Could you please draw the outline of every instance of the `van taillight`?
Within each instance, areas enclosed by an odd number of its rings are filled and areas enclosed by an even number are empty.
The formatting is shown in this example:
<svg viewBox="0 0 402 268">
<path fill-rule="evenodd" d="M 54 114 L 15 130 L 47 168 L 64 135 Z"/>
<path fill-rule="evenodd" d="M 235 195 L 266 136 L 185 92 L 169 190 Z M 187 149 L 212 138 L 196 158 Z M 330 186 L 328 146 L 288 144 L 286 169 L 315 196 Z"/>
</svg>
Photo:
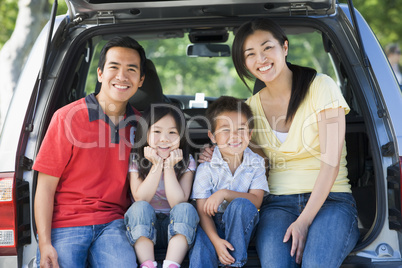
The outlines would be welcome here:
<svg viewBox="0 0 402 268">
<path fill-rule="evenodd" d="M 16 203 L 15 184 L 14 173 L 0 173 L 0 256 L 11 255 L 17 255 L 17 245 L 16 212 Z"/>
</svg>

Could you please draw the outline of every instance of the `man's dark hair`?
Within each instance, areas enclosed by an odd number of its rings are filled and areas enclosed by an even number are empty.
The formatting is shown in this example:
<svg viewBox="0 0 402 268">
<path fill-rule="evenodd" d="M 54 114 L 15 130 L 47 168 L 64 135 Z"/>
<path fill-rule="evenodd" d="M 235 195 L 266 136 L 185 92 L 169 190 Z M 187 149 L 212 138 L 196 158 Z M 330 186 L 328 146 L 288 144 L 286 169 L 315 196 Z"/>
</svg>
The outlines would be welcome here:
<svg viewBox="0 0 402 268">
<path fill-rule="evenodd" d="M 145 73 L 145 69 L 146 57 L 145 52 L 142 46 L 135 40 L 130 37 L 127 36 L 123 37 L 117 36 L 119 37 L 115 37 L 106 43 L 102 49 L 100 55 L 98 64 L 98 68 L 102 71 L 103 71 L 106 59 L 106 55 L 108 50 L 111 48 L 115 47 L 119 47 L 128 48 L 136 50 L 139 54 L 140 58 L 140 76 L 142 77 Z"/>
<path fill-rule="evenodd" d="M 240 113 L 246 117 L 248 126 L 250 131 L 253 129 L 254 125 L 253 114 L 249 106 L 243 101 L 239 99 L 229 96 L 222 96 L 214 101 L 208 108 L 206 112 L 206 116 L 210 124 L 210 131 L 214 134 L 216 127 L 216 118 L 223 113 L 228 112 L 236 112 Z"/>
</svg>

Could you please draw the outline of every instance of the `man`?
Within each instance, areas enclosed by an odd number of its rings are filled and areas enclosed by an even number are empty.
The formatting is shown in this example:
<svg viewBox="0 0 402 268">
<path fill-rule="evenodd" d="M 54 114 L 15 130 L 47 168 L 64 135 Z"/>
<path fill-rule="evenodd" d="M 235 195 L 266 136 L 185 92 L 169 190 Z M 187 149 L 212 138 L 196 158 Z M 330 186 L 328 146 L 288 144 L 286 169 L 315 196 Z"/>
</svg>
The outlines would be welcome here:
<svg viewBox="0 0 402 268">
<path fill-rule="evenodd" d="M 129 196 L 127 176 L 128 163 L 138 112 L 132 109 L 128 101 L 143 83 L 146 57 L 143 48 L 134 40 L 128 37 L 116 37 L 108 42 L 101 51 L 97 73 L 101 86 L 99 94 L 91 94 L 56 111 L 49 126 L 33 168 L 39 172 L 35 201 L 35 218 L 37 227 L 39 246 L 37 256 L 37 263 L 41 267 L 86 267 L 88 264 L 93 267 L 136 267 L 136 256 L 126 237 L 123 216 L 131 202 Z"/>
</svg>

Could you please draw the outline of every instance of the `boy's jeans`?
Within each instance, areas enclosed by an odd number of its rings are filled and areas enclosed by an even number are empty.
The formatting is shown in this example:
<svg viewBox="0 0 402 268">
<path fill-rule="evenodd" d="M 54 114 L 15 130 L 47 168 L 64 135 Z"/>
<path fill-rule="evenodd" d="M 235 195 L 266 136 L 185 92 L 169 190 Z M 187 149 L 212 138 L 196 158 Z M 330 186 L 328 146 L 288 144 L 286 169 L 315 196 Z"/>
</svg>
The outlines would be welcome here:
<svg viewBox="0 0 402 268">
<path fill-rule="evenodd" d="M 357 225 L 357 214 L 356 205 L 352 194 L 348 193 L 330 193 L 327 199 L 319 211 L 309 229 L 302 259 L 302 263 L 301 267 L 323 267 L 330 268 L 339 267 L 350 252 L 354 247 L 359 237 L 359 231 Z M 308 194 L 283 195 L 270 195 L 264 198 L 263 204 L 260 211 L 260 221 L 257 227 L 256 236 L 256 242 L 257 250 L 261 263 L 261 267 L 271 267 L 275 268 L 290 267 L 300 267 L 290 255 L 292 242 L 291 238 L 286 244 L 282 242 L 287 229 L 298 217 L 303 210 L 310 196 L 309 192 Z"/>
<path fill-rule="evenodd" d="M 222 238 L 228 241 L 234 247 L 234 251 L 227 250 L 234 257 L 235 261 L 231 266 L 234 267 L 243 267 L 247 261 L 247 251 L 250 240 L 254 230 L 259 220 L 259 214 L 257 208 L 248 199 L 242 198 L 236 198 L 229 204 L 224 213 L 219 213 L 213 217 L 218 234 Z M 200 226 L 197 231 L 196 240 L 194 245 L 190 252 L 190 268 L 201 267 L 199 268 L 210 267 L 215 267 L 222 266 L 218 259 L 214 246 Z"/>
<path fill-rule="evenodd" d="M 156 248 L 167 248 L 168 241 L 176 234 L 181 234 L 186 237 L 189 248 L 194 244 L 195 234 L 199 219 L 196 209 L 189 203 L 180 203 L 173 207 L 170 212 L 170 216 L 160 213 L 156 214 L 153 207 L 147 201 L 135 201 L 125 214 L 125 222 L 127 230 L 126 234 L 131 244 L 134 245 L 135 243 L 141 236 L 146 237 L 153 241 L 154 245 L 156 244 Z"/>
<path fill-rule="evenodd" d="M 123 219 L 119 219 L 106 224 L 83 226 L 76 227 L 56 228 L 52 229 L 51 235 L 52 245 L 56 249 L 58 256 L 58 262 L 60 267 L 68 268 L 72 267 L 76 268 L 97 267 L 137 267 L 136 262 L 136 256 L 134 250 L 131 246 L 125 234 L 125 228 Z M 39 267 L 40 261 L 40 252 L 38 247 L 37 254 L 37 267 Z"/>
</svg>

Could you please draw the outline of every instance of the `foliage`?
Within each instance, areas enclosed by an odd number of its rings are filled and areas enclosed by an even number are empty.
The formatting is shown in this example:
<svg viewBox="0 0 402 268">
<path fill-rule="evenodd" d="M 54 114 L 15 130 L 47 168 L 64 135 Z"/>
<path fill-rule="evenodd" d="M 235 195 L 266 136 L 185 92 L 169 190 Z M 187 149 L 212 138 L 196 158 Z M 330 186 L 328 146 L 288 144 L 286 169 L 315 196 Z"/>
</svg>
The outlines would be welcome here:
<svg viewBox="0 0 402 268">
<path fill-rule="evenodd" d="M 364 17 L 376 35 L 380 42 L 383 47 L 392 42 L 397 42 L 402 43 L 402 17 L 400 13 L 402 5 L 402 0 L 353 0 L 354 6 Z M 344 0 L 340 2 L 347 2 Z"/>
<path fill-rule="evenodd" d="M 186 36 L 182 39 L 148 40 L 142 40 L 141 44 L 146 48 L 147 56 L 154 61 L 164 89 L 166 94 L 188 94 L 193 95 L 197 92 L 203 91 L 208 96 L 231 95 L 241 98 L 247 98 L 250 94 L 235 72 L 231 58 L 187 58 L 186 53 L 186 46 L 189 42 Z M 353 0 L 354 5 L 363 15 L 379 39 L 380 43 L 384 46 L 391 42 L 399 42 L 402 35 L 402 17 L 398 12 L 402 4 L 402 0 Z M 322 43 L 320 35 L 315 33 L 303 34 L 305 35 L 289 36 L 290 44 L 289 61 L 295 64 L 313 67 L 318 71 L 334 76 L 333 70 L 326 54 L 317 52 L 322 50 Z M 0 49 L 12 33 L 18 13 L 18 0 L 0 0 L 0 45 Z M 88 79 L 88 91 L 92 91 L 96 80 L 96 57 Z M 68 11 L 65 1 L 59 0 L 58 14 L 64 14 Z M 54 0 L 41 0 L 49 2 L 49 11 Z M 232 44 L 233 36 L 231 36 L 227 43 Z M 99 55 L 100 43 L 95 54 Z M 306 55 L 313 55 L 307 58 Z M 347 2 L 345 0 L 339 2 Z"/>
<path fill-rule="evenodd" d="M 0 0 L 0 26 L 1 24 L 0 31 L 0 50 L 5 43 L 10 37 L 14 29 L 18 14 L 18 0 Z M 59 0 L 58 3 L 59 5 L 57 14 L 65 14 L 67 11 L 67 6 L 64 0 Z M 41 0 L 49 3 L 47 10 L 51 11 L 51 6 L 55 0 Z"/>
<path fill-rule="evenodd" d="M 158 40 L 142 41 L 141 43 L 147 51 L 147 55 L 156 64 L 164 90 L 168 94 L 178 94 L 193 95 L 198 92 L 203 92 L 207 96 L 231 95 L 240 98 L 247 98 L 252 94 L 241 81 L 236 74 L 231 57 L 213 58 L 189 58 L 186 54 L 186 47 L 189 42 L 187 36 L 183 39 L 173 40 Z M 315 32 L 307 34 L 289 37 L 292 46 L 288 60 L 295 64 L 298 64 L 315 68 L 320 72 L 324 72 L 330 75 L 335 75 L 326 54 L 322 49 L 322 45 L 321 36 Z M 233 41 L 233 34 L 226 43 L 231 45 Z M 253 80 L 249 84 L 252 89 Z M 305 53 L 311 51 L 316 53 Z"/>
<path fill-rule="evenodd" d="M 10 37 L 13 31 L 15 23 L 18 13 L 18 1 L 16 0 L 0 0 L 0 26 L 1 24 L 0 31 L 0 51 L 4 44 Z"/>
<path fill-rule="evenodd" d="M 207 96 L 232 95 L 241 98 L 249 97 L 250 93 L 237 77 L 233 68 L 233 64 L 230 57 L 205 58 L 201 57 L 187 57 L 186 52 L 187 46 L 190 42 L 187 35 L 183 38 L 174 40 L 170 39 L 158 40 L 140 41 L 147 53 L 147 57 L 151 59 L 157 67 L 158 74 L 166 94 L 193 95 L 198 92 L 203 92 Z M 231 44 L 233 40 L 233 35 L 226 43 Z"/>
<path fill-rule="evenodd" d="M 402 17 L 400 13 L 402 5 L 402 0 L 353 0 L 354 5 L 363 15 L 377 36 L 380 42 L 384 46 L 391 42 L 401 42 L 402 34 Z M 0 0 L 0 26 L 0 49 L 12 34 L 18 13 L 18 0 Z M 67 8 L 65 1 L 59 0 L 58 14 L 66 14 Z M 49 1 L 49 9 L 54 0 L 41 0 L 44 1 Z M 346 3 L 346 0 L 341 0 L 340 2 Z"/>
<path fill-rule="evenodd" d="M 146 51 L 147 57 L 153 61 L 155 65 L 165 94 L 170 95 L 194 95 L 201 92 L 208 96 L 215 96 L 228 95 L 244 99 L 250 97 L 251 93 L 239 78 L 234 68 L 231 57 L 202 58 L 200 57 L 187 57 L 186 52 L 187 46 L 190 42 L 186 34 L 183 38 L 171 39 L 147 40 L 138 40 Z M 327 54 L 323 50 L 321 36 L 318 32 L 289 36 L 290 48 L 288 60 L 294 64 L 306 66 L 314 68 L 319 72 L 323 72 L 335 78 L 335 73 Z M 90 70 L 87 82 L 86 93 L 94 92 L 93 91 L 97 79 L 96 72 L 99 52 L 104 43 L 102 41 L 97 47 Z M 232 33 L 227 43 L 230 47 L 233 41 Z M 253 89 L 253 81 L 249 81 L 249 86 Z"/>
</svg>

